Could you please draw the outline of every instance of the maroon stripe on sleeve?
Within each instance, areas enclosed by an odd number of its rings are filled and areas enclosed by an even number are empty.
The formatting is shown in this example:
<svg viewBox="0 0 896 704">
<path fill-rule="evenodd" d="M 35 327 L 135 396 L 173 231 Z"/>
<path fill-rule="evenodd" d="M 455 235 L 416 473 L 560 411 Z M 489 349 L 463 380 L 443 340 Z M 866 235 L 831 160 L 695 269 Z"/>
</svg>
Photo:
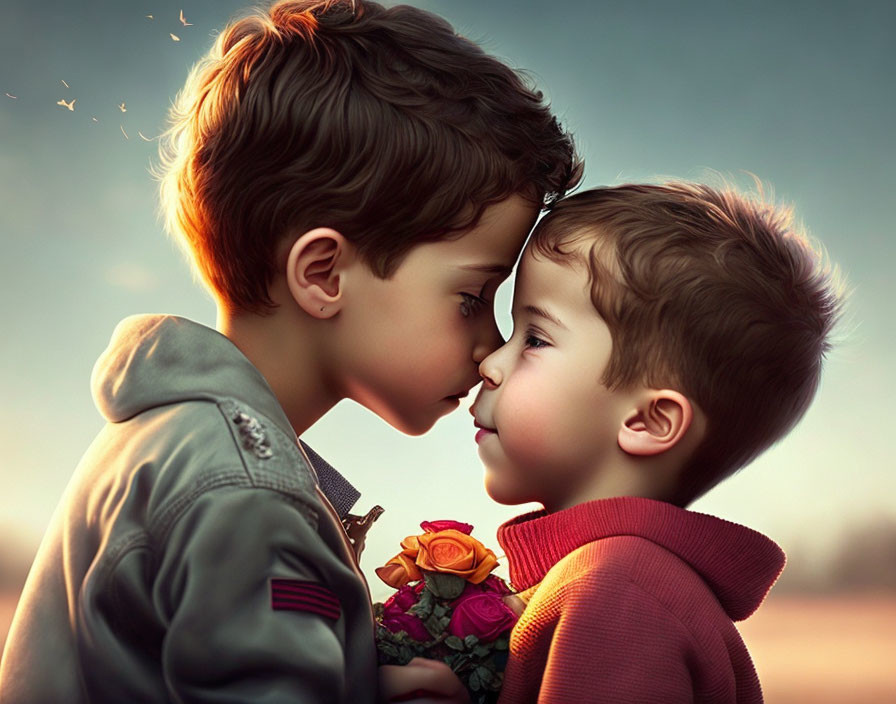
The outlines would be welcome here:
<svg viewBox="0 0 896 704">
<path fill-rule="evenodd" d="M 340 617 L 340 612 L 322 608 L 314 604 L 298 605 L 288 602 L 280 602 L 275 600 L 271 602 L 273 610 L 297 611 L 316 614 L 325 618 L 336 621 Z"/>
<path fill-rule="evenodd" d="M 311 606 L 331 612 L 334 612 L 338 616 L 340 609 L 339 605 L 328 602 L 324 602 L 314 599 L 302 597 L 277 595 L 273 595 L 271 600 L 286 605 L 293 605 L 298 608 L 302 608 L 306 606 Z"/>
<path fill-rule="evenodd" d="M 341 616 L 341 609 L 339 601 L 335 594 L 325 586 L 318 583 L 287 579 L 271 579 L 271 605 L 274 610 L 286 610 L 310 612 L 336 621 Z"/>
<path fill-rule="evenodd" d="M 276 579 L 272 581 L 272 587 L 280 591 L 295 593 L 314 593 L 324 597 L 331 597 L 335 599 L 331 590 L 317 583 L 309 582 L 300 582 L 293 580 Z"/>
<path fill-rule="evenodd" d="M 338 605 L 338 600 L 332 592 L 325 589 L 297 587 L 293 585 L 288 585 L 272 584 L 272 593 L 281 596 L 293 596 L 309 598 L 318 600 L 322 602 Z"/>
</svg>

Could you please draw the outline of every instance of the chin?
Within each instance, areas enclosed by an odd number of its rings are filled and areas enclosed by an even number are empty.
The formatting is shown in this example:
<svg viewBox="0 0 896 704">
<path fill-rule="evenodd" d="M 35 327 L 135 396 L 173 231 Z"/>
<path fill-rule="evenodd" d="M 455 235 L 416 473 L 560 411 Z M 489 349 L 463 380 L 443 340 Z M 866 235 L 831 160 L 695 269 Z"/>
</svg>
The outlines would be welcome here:
<svg viewBox="0 0 896 704">
<path fill-rule="evenodd" d="M 424 434 L 432 428 L 442 415 L 435 415 L 430 409 L 429 413 L 422 412 L 414 413 L 409 411 L 405 412 L 390 407 L 385 403 L 353 397 L 354 400 L 376 415 L 396 430 L 410 436 L 419 436 Z"/>
<path fill-rule="evenodd" d="M 434 418 L 414 418 L 410 419 L 406 418 L 384 418 L 395 429 L 407 435 L 415 437 L 420 436 L 428 432 L 435 424 L 440 417 Z"/>
<path fill-rule="evenodd" d="M 486 467 L 484 479 L 484 487 L 487 494 L 492 500 L 501 505 L 517 505 L 529 502 L 531 499 L 522 498 L 516 493 L 506 487 L 502 487 L 500 482 L 492 475 L 490 470 Z"/>
</svg>

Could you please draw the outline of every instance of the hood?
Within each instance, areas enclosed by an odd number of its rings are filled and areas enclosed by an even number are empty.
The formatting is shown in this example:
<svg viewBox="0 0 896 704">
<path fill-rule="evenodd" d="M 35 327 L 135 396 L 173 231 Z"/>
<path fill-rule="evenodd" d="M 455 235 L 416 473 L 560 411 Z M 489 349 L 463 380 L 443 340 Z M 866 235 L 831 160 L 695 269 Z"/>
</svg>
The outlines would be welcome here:
<svg viewBox="0 0 896 704">
<path fill-rule="evenodd" d="M 200 400 L 215 402 L 225 398 L 237 400 L 259 412 L 276 425 L 290 438 L 296 438 L 295 433 L 274 393 L 261 373 L 227 337 L 208 327 L 177 316 L 142 315 L 125 318 L 115 329 L 109 344 L 94 366 L 91 381 L 92 396 L 99 411 L 111 423 L 123 422 L 153 407 Z M 305 444 L 300 444 L 313 469 L 320 487 L 341 517 L 347 515 L 360 496 L 359 492 L 327 462 Z"/>
<path fill-rule="evenodd" d="M 736 622 L 745 619 L 758 608 L 783 568 L 785 560 L 784 552 L 767 537 L 746 527 L 705 514 L 686 510 L 664 502 L 634 497 L 619 497 L 593 501 L 551 514 L 539 510 L 513 519 L 499 528 L 498 541 L 509 557 L 511 582 L 519 590 L 527 589 L 541 581 L 550 568 L 569 553 L 588 543 L 609 537 L 632 536 L 644 538 L 672 552 L 689 565 L 708 584 L 731 619 Z"/>
<path fill-rule="evenodd" d="M 155 315 L 140 315 L 124 319 L 115 329 L 109 344 L 94 366 L 91 381 L 92 394 L 98 410 L 111 423 L 121 422 L 151 408 L 194 400 L 217 401 L 225 397 L 240 400 L 258 410 L 279 426 L 289 436 L 296 436 L 273 392 L 260 372 L 227 337 L 208 327 L 180 317 Z"/>
</svg>

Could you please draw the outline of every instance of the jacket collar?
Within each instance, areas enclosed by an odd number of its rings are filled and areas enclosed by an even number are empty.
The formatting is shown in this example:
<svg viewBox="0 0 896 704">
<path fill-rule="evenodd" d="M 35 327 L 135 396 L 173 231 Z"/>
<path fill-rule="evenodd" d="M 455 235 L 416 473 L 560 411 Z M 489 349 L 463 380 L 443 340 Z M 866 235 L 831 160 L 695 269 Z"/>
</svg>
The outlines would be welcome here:
<svg viewBox="0 0 896 704">
<path fill-rule="evenodd" d="M 315 471 L 320 488 L 332 505 L 341 519 L 345 519 L 354 505 L 360 497 L 360 493 L 334 468 L 303 441 L 299 440 L 301 446 Z"/>
</svg>

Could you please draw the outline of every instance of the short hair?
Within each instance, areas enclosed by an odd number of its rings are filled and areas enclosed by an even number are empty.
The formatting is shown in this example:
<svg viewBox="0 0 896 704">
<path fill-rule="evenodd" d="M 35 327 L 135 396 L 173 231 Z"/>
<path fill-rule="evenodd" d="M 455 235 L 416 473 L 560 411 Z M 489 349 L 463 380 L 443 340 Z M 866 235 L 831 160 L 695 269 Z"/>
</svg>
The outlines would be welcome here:
<svg viewBox="0 0 896 704">
<path fill-rule="evenodd" d="M 576 261 L 587 266 L 592 303 L 612 333 L 612 353 L 601 382 L 611 389 L 642 383 L 651 388 L 677 388 L 707 414 L 706 435 L 683 468 L 672 502 L 685 506 L 784 436 L 805 413 L 818 387 L 823 362 L 843 301 L 836 274 L 823 257 L 793 225 L 791 211 L 740 195 L 730 188 L 717 189 L 704 185 L 674 182 L 661 185 L 621 185 L 582 192 L 558 202 L 532 233 L 533 253 L 560 262 Z"/>
<path fill-rule="evenodd" d="M 168 231 L 184 245 L 206 283 L 221 301 L 236 309 L 263 312 L 274 306 L 268 291 L 276 272 L 276 250 L 283 239 L 322 225 L 341 231 L 379 277 L 388 278 L 409 250 L 419 243 L 457 236 L 476 223 L 486 207 L 518 193 L 546 207 L 578 182 L 582 169 L 571 139 L 524 76 L 490 56 L 434 14 L 408 6 L 385 7 L 366 0 L 283 0 L 231 23 L 221 32 L 207 56 L 195 65 L 169 113 L 169 125 L 160 142 L 161 163 L 155 170 L 160 181 L 161 207 Z"/>
</svg>

